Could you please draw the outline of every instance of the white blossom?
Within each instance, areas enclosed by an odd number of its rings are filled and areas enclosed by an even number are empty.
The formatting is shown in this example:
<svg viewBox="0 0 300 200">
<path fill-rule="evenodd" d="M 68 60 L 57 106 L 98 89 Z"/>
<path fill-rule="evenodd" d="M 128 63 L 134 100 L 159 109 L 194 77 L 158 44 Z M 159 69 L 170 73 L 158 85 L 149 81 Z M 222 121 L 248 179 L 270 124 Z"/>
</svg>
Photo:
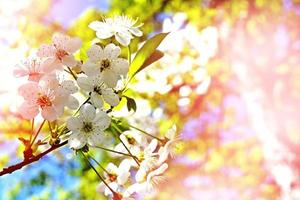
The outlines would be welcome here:
<svg viewBox="0 0 300 200">
<path fill-rule="evenodd" d="M 139 29 L 143 24 L 136 25 L 137 21 L 137 20 L 134 21 L 130 18 L 126 16 L 114 16 L 116 17 L 104 19 L 103 22 L 97 21 L 95 21 L 89 24 L 90 28 L 96 31 L 96 34 L 99 39 L 106 39 L 111 37 L 114 36 L 117 41 L 122 45 L 124 46 L 128 46 L 130 42 L 133 37 L 133 35 L 139 37 L 143 35 L 143 34 Z"/>
<path fill-rule="evenodd" d="M 167 170 L 168 166 L 168 164 L 166 163 L 164 163 L 157 168 L 153 170 L 146 175 L 143 180 L 137 180 L 137 182 L 132 185 L 128 187 L 126 191 L 127 195 L 130 195 L 134 193 L 143 194 L 148 194 L 148 195 L 154 192 L 155 191 L 155 187 L 162 181 L 164 180 L 164 178 L 163 173 Z"/>
<path fill-rule="evenodd" d="M 169 155 L 172 157 L 174 157 L 176 149 L 176 146 L 178 142 L 180 139 L 179 137 L 176 137 L 176 127 L 174 124 L 167 132 L 165 135 L 164 142 L 165 143 L 164 146 L 161 147 L 158 152 L 159 156 L 159 163 L 162 163 L 166 161 Z"/>
<path fill-rule="evenodd" d="M 102 108 L 103 106 L 104 101 L 108 103 L 109 105 L 113 106 L 117 106 L 120 102 L 118 94 L 116 94 L 112 88 L 108 88 L 104 82 L 103 81 L 100 75 L 94 75 L 96 76 L 82 77 L 78 77 L 77 82 L 80 88 L 81 88 L 86 91 L 90 92 L 91 100 L 94 106 L 99 107 L 97 108 Z"/>
<path fill-rule="evenodd" d="M 128 131 L 124 131 L 120 136 L 120 138 L 127 148 L 131 151 L 136 152 L 140 151 L 141 146 L 142 147 L 144 147 L 148 144 L 147 141 L 146 137 L 140 133 L 134 130 L 130 130 Z M 127 153 L 127 151 L 123 144 L 122 143 L 118 143 L 120 144 L 116 145 L 115 150 L 120 152 Z"/>
<path fill-rule="evenodd" d="M 92 45 L 92 47 L 87 52 L 89 59 L 87 62 L 82 65 L 82 69 L 86 75 L 91 76 L 93 76 L 99 74 L 102 76 L 102 79 L 105 84 L 110 87 L 113 88 L 116 86 L 117 82 L 121 77 L 122 76 L 126 76 L 128 69 L 129 65 L 127 60 L 123 58 L 119 58 L 121 51 L 120 47 L 117 46 L 111 43 L 110 42 L 103 50 L 100 46 L 96 45 Z"/>
<path fill-rule="evenodd" d="M 67 124 L 68 129 L 72 131 L 69 140 L 69 144 L 71 148 L 76 149 L 80 149 L 87 144 L 91 146 L 95 146 L 100 145 L 102 141 L 104 136 L 104 132 L 103 131 L 109 127 L 111 120 L 109 116 L 105 112 L 101 111 L 96 112 L 96 110 L 91 104 L 86 104 L 81 107 L 79 117 L 72 117 L 68 119 Z"/>
<path fill-rule="evenodd" d="M 106 168 L 106 172 L 104 174 L 106 183 L 115 191 L 117 192 L 122 190 L 123 188 L 122 186 L 127 182 L 130 176 L 130 171 L 129 173 L 130 167 L 130 165 L 128 165 L 129 160 L 124 159 L 120 164 L 118 168 L 114 163 L 109 163 Z M 98 190 L 105 193 L 103 194 L 107 195 L 105 196 L 112 195 L 112 193 L 106 185 L 102 182 L 98 185 Z"/>
</svg>

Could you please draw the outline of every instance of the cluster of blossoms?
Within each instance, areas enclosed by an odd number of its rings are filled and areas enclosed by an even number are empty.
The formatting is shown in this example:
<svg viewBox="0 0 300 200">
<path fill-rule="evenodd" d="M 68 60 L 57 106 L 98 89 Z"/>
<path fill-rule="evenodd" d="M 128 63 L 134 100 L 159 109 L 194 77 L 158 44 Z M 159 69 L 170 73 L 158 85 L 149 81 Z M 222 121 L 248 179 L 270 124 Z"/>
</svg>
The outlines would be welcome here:
<svg viewBox="0 0 300 200">
<path fill-rule="evenodd" d="M 114 199 L 131 198 L 135 193 L 142 194 L 148 194 L 154 191 L 154 187 L 162 178 L 164 173 L 168 167 L 167 161 L 168 157 L 173 155 L 177 139 L 175 128 L 171 128 L 163 138 L 159 138 L 131 125 L 124 126 L 119 119 L 113 116 L 114 108 L 119 105 L 122 98 L 128 98 L 123 94 L 130 79 L 127 79 L 130 59 L 121 55 L 121 50 L 126 48 L 135 36 L 140 37 L 143 33 L 138 29 L 142 24 L 136 26 L 136 22 L 125 16 L 117 16 L 112 18 L 108 18 L 101 22 L 96 20 L 88 26 L 95 31 L 100 43 L 92 44 L 87 52 L 88 60 L 84 61 L 75 59 L 76 52 L 81 48 L 82 43 L 80 39 L 60 34 L 55 34 L 52 39 L 53 44 L 41 46 L 34 57 L 17 66 L 14 72 L 16 77 L 28 77 L 25 83 L 19 87 L 18 93 L 25 99 L 18 109 L 23 118 L 31 120 L 34 130 L 34 119 L 42 117 L 43 121 L 34 138 L 30 138 L 25 150 L 30 150 L 43 125 L 47 121 L 51 132 L 49 142 L 51 146 L 59 145 L 61 140 L 68 141 L 69 146 L 77 153 L 81 153 L 96 172 L 101 181 L 97 189 L 107 196 Z M 103 175 L 97 172 L 90 161 L 91 157 L 95 161 L 89 154 L 89 148 L 109 151 L 112 157 L 117 158 L 121 162 L 117 167 L 114 162 L 102 167 L 100 163 L 96 162 L 103 171 Z M 115 146 L 110 149 L 101 145 Z M 35 156 L 27 152 L 24 156 Z M 84 102 L 80 102 L 81 97 L 85 97 Z M 36 144 L 44 144 L 39 140 Z M 107 134 L 112 138 L 108 141 Z"/>
</svg>

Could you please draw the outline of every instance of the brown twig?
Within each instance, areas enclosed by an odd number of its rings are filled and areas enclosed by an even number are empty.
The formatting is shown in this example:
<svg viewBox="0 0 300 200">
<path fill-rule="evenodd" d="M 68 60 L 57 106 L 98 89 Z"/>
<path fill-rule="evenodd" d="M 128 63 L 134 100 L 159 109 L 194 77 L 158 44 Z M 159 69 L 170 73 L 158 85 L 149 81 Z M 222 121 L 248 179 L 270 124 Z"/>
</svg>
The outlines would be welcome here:
<svg viewBox="0 0 300 200">
<path fill-rule="evenodd" d="M 6 174 L 10 174 L 17 170 L 18 170 L 32 163 L 37 161 L 49 153 L 67 144 L 68 142 L 67 140 L 57 145 L 54 145 L 52 146 L 48 149 L 41 153 L 36 156 L 34 156 L 17 164 L 13 165 L 3 169 L 0 173 L 0 176 L 2 176 Z"/>
</svg>

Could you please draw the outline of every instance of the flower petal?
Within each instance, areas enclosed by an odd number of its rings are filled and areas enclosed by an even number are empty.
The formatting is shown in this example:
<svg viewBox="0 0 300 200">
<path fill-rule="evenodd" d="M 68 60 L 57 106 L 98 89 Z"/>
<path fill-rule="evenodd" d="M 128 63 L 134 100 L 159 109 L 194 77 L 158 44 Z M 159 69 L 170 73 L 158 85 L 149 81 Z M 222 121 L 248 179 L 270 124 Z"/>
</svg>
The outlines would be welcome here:
<svg viewBox="0 0 300 200">
<path fill-rule="evenodd" d="M 116 73 L 117 74 L 125 76 L 127 75 L 129 67 L 129 64 L 127 60 L 122 58 L 118 58 L 114 60 L 113 59 L 112 66 L 113 64 L 113 69 Z"/>
<path fill-rule="evenodd" d="M 94 86 L 90 78 L 88 77 L 78 77 L 77 79 L 77 83 L 81 89 L 82 89 L 86 91 L 93 91 L 94 87 Z"/>
<path fill-rule="evenodd" d="M 82 46 L 82 42 L 80 38 L 76 37 L 72 38 L 69 38 L 71 39 L 67 41 L 65 46 L 65 50 L 70 53 L 73 53 L 77 51 Z"/>
<path fill-rule="evenodd" d="M 89 28 L 90 28 L 96 31 L 96 33 L 97 37 L 101 39 L 105 39 L 109 38 L 113 36 L 113 32 L 110 26 L 103 22 L 95 21 L 89 24 Z"/>
<path fill-rule="evenodd" d="M 105 84 L 109 87 L 114 88 L 116 85 L 119 78 L 119 75 L 115 74 L 114 71 L 110 70 L 104 70 L 102 73 L 102 78 Z"/>
<path fill-rule="evenodd" d="M 52 39 L 54 46 L 55 44 L 56 49 L 59 49 L 66 50 L 66 45 L 67 43 L 70 39 L 70 37 L 66 35 L 64 35 L 60 33 L 57 33 L 53 35 Z"/>
<path fill-rule="evenodd" d="M 92 76 L 98 73 L 99 73 L 100 69 L 99 71 L 100 68 L 98 64 L 88 61 L 82 65 L 82 69 L 85 74 L 89 76 Z"/>
<path fill-rule="evenodd" d="M 17 78 L 29 75 L 29 71 L 27 68 L 27 70 L 22 67 L 22 66 L 18 64 L 19 65 L 16 65 L 14 70 L 13 71 L 13 75 Z"/>
<path fill-rule="evenodd" d="M 95 131 L 94 133 L 89 135 L 87 139 L 88 144 L 92 146 L 96 146 L 101 144 L 102 143 L 104 138 L 103 136 L 103 132 L 101 131 L 102 132 L 97 131 L 97 132 Z"/>
<path fill-rule="evenodd" d="M 120 185 L 124 185 L 127 181 L 130 176 L 130 173 L 127 171 L 128 172 L 124 171 L 122 173 L 118 175 L 117 180 L 118 184 Z"/>
<path fill-rule="evenodd" d="M 73 149 L 80 149 L 86 145 L 87 141 L 87 140 L 84 134 L 78 133 L 72 133 L 69 138 L 68 142 L 69 146 Z"/>
<path fill-rule="evenodd" d="M 25 84 L 20 86 L 18 90 L 18 94 L 22 96 L 25 100 L 30 102 L 35 103 L 37 99 L 37 96 L 41 89 L 37 83 L 35 82 L 29 82 Z"/>
<path fill-rule="evenodd" d="M 145 168 L 141 167 L 140 168 L 137 172 L 135 176 L 135 179 L 137 182 L 141 182 L 145 181 L 147 172 Z"/>
<path fill-rule="evenodd" d="M 103 52 L 104 53 L 102 49 L 99 45 L 93 44 L 95 45 L 92 45 L 90 49 L 87 52 L 88 57 L 89 57 L 91 62 L 96 62 L 100 61 L 103 56 Z"/>
<path fill-rule="evenodd" d="M 151 172 L 147 175 L 147 183 L 151 183 L 151 179 L 156 176 L 163 174 L 167 169 L 168 168 L 168 164 L 166 163 L 163 164 L 158 168 L 155 170 Z"/>
<path fill-rule="evenodd" d="M 59 117 L 57 112 L 56 111 L 53 106 L 47 106 L 43 108 L 41 112 L 43 118 L 51 122 L 58 118 Z"/>
<path fill-rule="evenodd" d="M 117 58 L 120 54 L 121 52 L 121 48 L 112 43 L 111 43 L 107 45 L 106 45 L 104 49 L 104 57 L 112 60 Z"/>
<path fill-rule="evenodd" d="M 19 112 L 23 118 L 28 119 L 32 119 L 38 115 L 39 111 L 38 106 L 33 104 L 29 104 L 26 102 L 24 102 L 19 108 Z"/>
<path fill-rule="evenodd" d="M 120 169 L 123 171 L 127 171 L 128 172 L 130 170 L 131 166 L 131 161 L 129 159 L 126 159 L 122 160 L 122 161 L 119 166 L 119 170 Z"/>
<path fill-rule="evenodd" d="M 77 67 L 77 62 L 74 57 L 73 55 L 67 55 L 62 58 L 62 63 L 67 66 L 71 68 L 75 67 L 76 65 Z"/>
<path fill-rule="evenodd" d="M 157 139 L 152 139 L 150 143 L 145 149 L 144 151 L 151 154 L 152 153 L 154 152 L 158 144 L 158 143 Z"/>
<path fill-rule="evenodd" d="M 107 88 L 109 89 L 103 89 L 102 92 L 102 96 L 105 101 L 110 105 L 113 106 L 117 106 L 119 103 L 120 102 L 119 97 L 116 93 L 115 94 L 111 88 Z"/>
<path fill-rule="evenodd" d="M 114 164 L 110 162 L 111 163 L 108 163 L 107 167 L 106 165 L 106 169 L 109 173 L 116 174 L 118 171 L 118 167 Z"/>
<path fill-rule="evenodd" d="M 68 129 L 75 132 L 79 131 L 82 126 L 82 122 L 79 118 L 75 117 L 70 117 L 67 121 L 67 123 L 66 124 Z"/>
<path fill-rule="evenodd" d="M 111 118 L 103 111 L 99 111 L 96 115 L 96 116 L 93 122 L 94 122 L 95 125 L 98 129 L 103 130 L 107 129 L 109 126 L 111 122 Z"/>
<path fill-rule="evenodd" d="M 49 73 L 55 70 L 62 70 L 63 68 L 63 67 L 60 61 L 54 57 L 51 57 L 47 59 L 42 63 L 41 67 L 43 72 Z"/>
<path fill-rule="evenodd" d="M 102 108 L 103 106 L 103 99 L 102 101 L 101 95 L 97 94 L 96 92 L 92 92 L 91 97 L 91 101 L 94 106 L 98 108 Z"/>
<path fill-rule="evenodd" d="M 128 46 L 132 37 L 130 34 L 130 33 L 124 31 L 122 32 L 117 32 L 115 35 L 116 39 L 120 44 L 124 46 Z"/>
<path fill-rule="evenodd" d="M 131 33 L 136 36 L 139 37 L 141 37 L 143 34 L 143 32 L 139 30 L 140 29 L 136 27 L 132 27 L 129 29 L 130 33 Z"/>
<path fill-rule="evenodd" d="M 96 111 L 94 107 L 90 104 L 85 104 L 81 107 L 80 112 L 80 116 L 83 120 L 84 121 L 93 121 L 96 115 Z"/>
<path fill-rule="evenodd" d="M 52 45 L 47 45 L 43 44 L 45 45 L 40 45 L 42 46 L 38 49 L 37 54 L 38 57 L 43 57 L 41 58 L 47 57 L 51 57 L 55 56 L 56 50 L 54 46 Z"/>
<path fill-rule="evenodd" d="M 78 108 L 79 106 L 79 102 L 78 101 L 74 96 L 70 95 L 68 98 L 67 103 L 66 101 L 66 106 L 71 109 L 74 110 Z"/>
<path fill-rule="evenodd" d="M 73 81 L 69 80 L 66 80 L 62 82 L 61 85 L 62 89 L 64 90 L 66 95 L 73 94 L 77 92 L 78 90 L 78 89 L 75 85 Z"/>
</svg>

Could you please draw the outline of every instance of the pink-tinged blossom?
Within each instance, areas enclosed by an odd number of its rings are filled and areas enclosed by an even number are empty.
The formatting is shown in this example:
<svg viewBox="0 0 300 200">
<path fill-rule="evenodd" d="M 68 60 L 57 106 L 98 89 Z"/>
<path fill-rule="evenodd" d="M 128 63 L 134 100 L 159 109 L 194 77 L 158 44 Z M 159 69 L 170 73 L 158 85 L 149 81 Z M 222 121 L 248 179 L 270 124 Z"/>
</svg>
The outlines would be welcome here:
<svg viewBox="0 0 300 200">
<path fill-rule="evenodd" d="M 65 105 L 71 109 L 76 109 L 78 106 L 78 102 L 71 94 L 77 91 L 75 86 L 69 81 L 64 81 L 60 83 L 55 79 L 47 77 L 39 83 L 33 82 L 29 82 L 21 86 L 18 91 L 20 95 L 24 98 L 24 102 L 22 104 L 19 109 L 20 114 L 26 119 L 32 119 L 40 113 L 45 120 L 52 121 L 63 115 Z"/>
<path fill-rule="evenodd" d="M 68 36 L 60 34 L 55 34 L 52 39 L 53 43 L 54 44 L 46 45 L 42 45 L 38 50 L 37 55 L 42 58 L 47 58 L 44 63 L 44 71 L 46 72 L 50 72 L 54 70 L 58 70 L 63 68 L 63 64 L 71 68 L 77 66 L 77 62 L 74 57 L 73 54 L 74 53 L 81 47 L 82 43 L 80 39 L 76 37 L 72 38 Z"/>
<path fill-rule="evenodd" d="M 31 81 L 38 82 L 44 74 L 43 69 L 42 71 L 43 66 L 40 60 L 36 59 L 29 59 L 20 64 L 17 64 L 15 69 L 13 72 L 15 77 L 19 78 L 20 77 L 24 77 L 28 76 L 28 80 Z"/>
</svg>

